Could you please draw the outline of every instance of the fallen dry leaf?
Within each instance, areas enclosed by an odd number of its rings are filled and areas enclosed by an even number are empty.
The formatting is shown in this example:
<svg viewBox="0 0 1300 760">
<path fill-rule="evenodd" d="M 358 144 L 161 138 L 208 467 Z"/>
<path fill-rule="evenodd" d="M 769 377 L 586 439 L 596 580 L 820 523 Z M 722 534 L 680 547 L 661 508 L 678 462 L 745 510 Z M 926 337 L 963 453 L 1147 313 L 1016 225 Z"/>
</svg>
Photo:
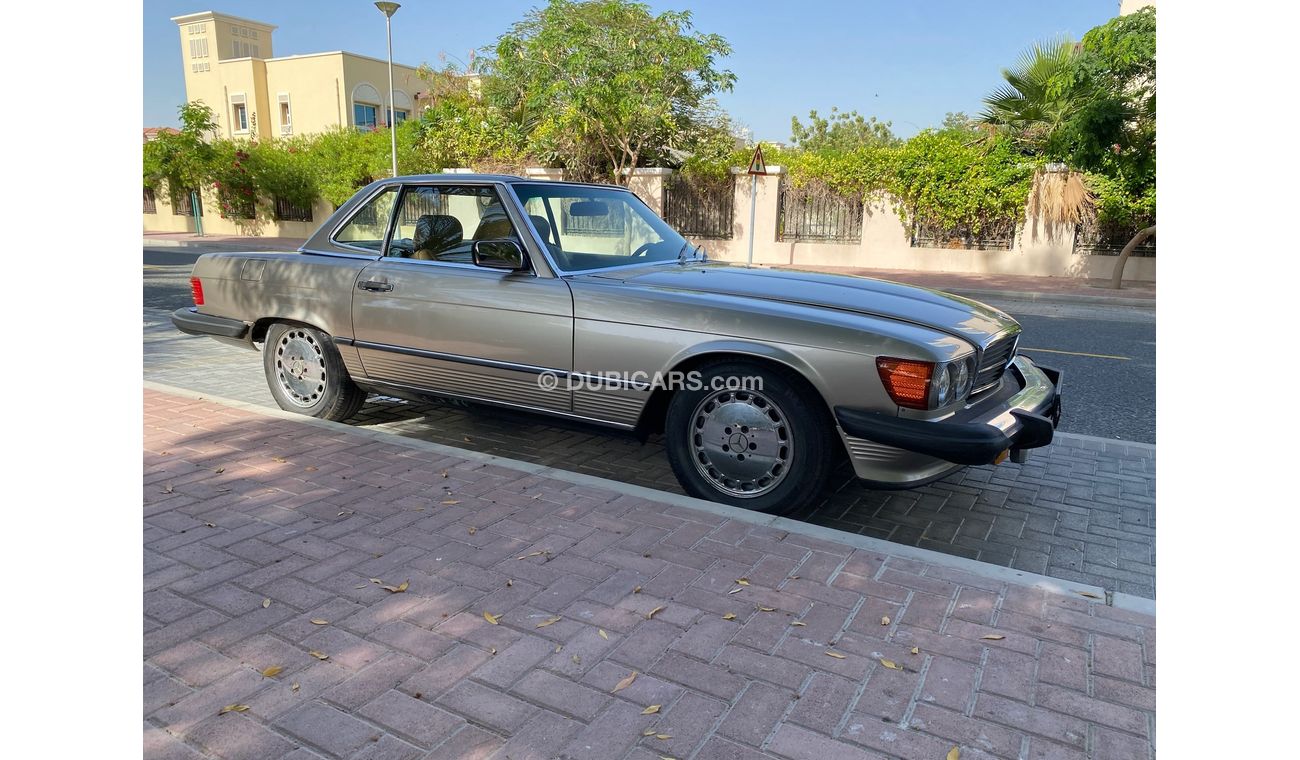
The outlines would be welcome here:
<svg viewBox="0 0 1300 760">
<path fill-rule="evenodd" d="M 881 626 L 888 626 L 890 623 L 890 618 L 887 616 L 882 616 L 881 621 Z"/>
<path fill-rule="evenodd" d="M 395 586 L 384 585 L 380 587 L 392 593 L 401 593 L 406 591 L 409 587 L 409 579 L 398 586 L 394 587 Z"/>
<path fill-rule="evenodd" d="M 579 665 L 581 664 L 581 658 L 576 654 L 571 656 L 571 660 L 574 664 Z"/>
<path fill-rule="evenodd" d="M 299 691 L 300 687 L 300 684 L 295 682 L 291 686 L 291 691 L 295 692 Z"/>
<path fill-rule="evenodd" d="M 216 474 L 220 474 L 224 472 L 226 468 L 222 467 L 221 468 L 217 468 L 215 471 Z"/>
<path fill-rule="evenodd" d="M 959 760 L 960 756 L 959 748 L 957 746 L 953 746 L 949 751 L 946 756 L 946 760 Z"/>
<path fill-rule="evenodd" d="M 662 606 L 658 606 L 648 612 L 645 619 L 653 619 L 654 615 L 663 610 L 665 608 Z"/>
<path fill-rule="evenodd" d="M 476 527 L 472 526 L 468 527 L 468 534 L 471 535 L 475 535 L 477 531 Z"/>
<path fill-rule="evenodd" d="M 217 526 L 216 524 L 209 522 L 204 522 L 205 526 L 211 528 L 216 528 Z"/>
<path fill-rule="evenodd" d="M 447 505 L 455 505 L 461 502 L 458 500 L 443 500 L 440 504 Z"/>
<path fill-rule="evenodd" d="M 913 646 L 910 651 L 912 655 L 919 655 L 920 653 L 919 647 L 918 647 Z"/>
<path fill-rule="evenodd" d="M 734 588 L 727 592 L 729 594 L 734 594 L 740 592 L 744 590 L 743 587 L 739 587 Z"/>
<path fill-rule="evenodd" d="M 268 608 L 270 605 L 272 601 L 270 598 L 265 598 L 263 601 L 261 606 L 264 608 Z"/>
<path fill-rule="evenodd" d="M 638 586 L 634 587 L 633 592 L 634 594 L 638 594 L 641 592 L 642 588 L 641 586 Z"/>
<path fill-rule="evenodd" d="M 561 644 L 557 644 L 554 650 L 554 653 L 559 653 L 563 650 L 563 645 Z"/>
<path fill-rule="evenodd" d="M 279 463 L 284 463 L 287 461 L 284 457 L 276 456 L 272 458 L 274 459 L 273 460 Z"/>
<path fill-rule="evenodd" d="M 309 621 L 314 625 L 328 625 L 329 621 L 323 619 L 315 618 Z"/>
<path fill-rule="evenodd" d="M 489 651 L 490 651 L 490 654 L 494 655 L 497 653 L 497 649 L 495 647 L 491 647 Z"/>
<path fill-rule="evenodd" d="M 806 627 L 806 623 L 799 621 L 794 621 L 790 624 L 793 626 L 804 627 Z"/>
<path fill-rule="evenodd" d="M 609 638 L 607 633 L 602 629 L 598 629 L 598 635 L 603 639 L 608 640 Z"/>
<path fill-rule="evenodd" d="M 535 551 L 528 554 L 521 556 L 516 559 L 521 560 L 531 557 L 544 555 L 544 552 L 542 551 Z"/>
<path fill-rule="evenodd" d="M 762 606 L 757 606 L 757 610 L 761 612 L 771 612 L 775 611 L 775 608 L 768 607 Z"/>
<path fill-rule="evenodd" d="M 274 666 L 270 666 L 261 671 L 261 675 L 264 677 L 273 677 L 281 672 L 285 669 L 281 666 L 276 665 Z"/>
<path fill-rule="evenodd" d="M 513 581 L 512 579 L 508 579 L 506 583 L 507 588 L 508 587 L 513 587 Z"/>
<path fill-rule="evenodd" d="M 342 510 L 337 513 L 337 516 L 343 516 L 347 515 L 354 514 L 354 512 L 350 510 Z"/>
<path fill-rule="evenodd" d="M 642 735 L 645 736 L 650 736 L 655 734 L 655 729 L 652 728 L 644 730 Z"/>
<path fill-rule="evenodd" d="M 540 628 L 549 626 L 557 622 L 561 619 L 558 615 L 547 619 L 537 625 L 536 628 Z"/>
<path fill-rule="evenodd" d="M 370 578 L 368 579 L 371 583 L 378 584 L 382 584 L 382 580 L 378 578 Z"/>
<path fill-rule="evenodd" d="M 879 661 L 881 665 L 887 668 L 897 670 L 904 670 L 904 668 L 891 660 L 883 658 L 882 657 Z"/>
<path fill-rule="evenodd" d="M 172 484 L 167 484 L 160 492 L 164 494 L 170 494 L 174 492 L 174 488 L 173 488 Z"/>
<path fill-rule="evenodd" d="M 248 705 L 240 704 L 232 704 L 223 707 L 220 709 L 219 714 L 225 714 L 231 712 L 243 712 L 250 709 Z"/>
<path fill-rule="evenodd" d="M 1079 591 L 1078 594 L 1085 597 L 1095 599 L 1102 599 L 1103 597 L 1094 593 L 1085 591 Z"/>
<path fill-rule="evenodd" d="M 483 616 L 486 621 L 493 625 L 499 625 L 499 615 L 494 615 L 484 610 Z"/>
<path fill-rule="evenodd" d="M 330 656 L 316 650 L 310 650 L 309 654 L 319 660 L 327 660 Z"/>
<path fill-rule="evenodd" d="M 318 468 L 314 466 L 308 466 L 303 469 L 308 472 L 314 472 L 318 470 Z"/>
<path fill-rule="evenodd" d="M 358 590 L 367 588 L 367 584 L 361 584 L 353 587 L 355 588 L 353 589 L 358 589 Z"/>
<path fill-rule="evenodd" d="M 647 707 L 643 710 L 641 714 L 645 715 L 658 713 L 661 707 L 658 703 Z"/>
<path fill-rule="evenodd" d="M 656 739 L 663 740 L 667 740 L 673 738 L 672 735 L 664 734 L 656 734 Z"/>
<path fill-rule="evenodd" d="M 441 474 L 441 477 L 446 478 L 448 478 L 448 471 L 444 470 Z"/>
<path fill-rule="evenodd" d="M 750 584 L 749 580 L 743 577 L 736 580 L 736 583 L 742 586 L 749 586 Z"/>
<path fill-rule="evenodd" d="M 638 674 L 635 670 L 626 677 L 617 683 L 611 693 L 615 693 L 631 685 L 635 680 Z"/>
<path fill-rule="evenodd" d="M 828 656 L 838 659 L 846 659 L 845 655 L 835 652 L 831 651 L 827 651 L 824 653 Z"/>
<path fill-rule="evenodd" d="M 1004 635 L 998 634 L 988 634 L 980 637 L 981 639 L 988 640 L 1002 640 L 1005 638 Z"/>
<path fill-rule="evenodd" d="M 728 612 L 721 617 L 725 620 L 733 620 L 737 617 L 734 613 Z"/>
</svg>

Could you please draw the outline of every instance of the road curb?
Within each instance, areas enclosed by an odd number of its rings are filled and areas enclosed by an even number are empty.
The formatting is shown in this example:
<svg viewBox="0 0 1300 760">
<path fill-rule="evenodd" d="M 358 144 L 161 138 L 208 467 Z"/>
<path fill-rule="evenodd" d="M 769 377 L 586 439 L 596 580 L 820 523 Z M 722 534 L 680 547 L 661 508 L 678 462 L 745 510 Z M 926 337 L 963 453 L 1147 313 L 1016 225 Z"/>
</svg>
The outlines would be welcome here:
<svg viewBox="0 0 1300 760">
<path fill-rule="evenodd" d="M 951 568 L 995 581 L 1027 586 L 1072 598 L 1110 598 L 1112 607 L 1155 616 L 1155 600 L 1128 594 L 1110 592 L 1098 586 L 1055 578 L 847 532 L 781 517 L 777 517 L 704 500 L 594 476 L 403 436 L 386 430 L 360 427 L 308 417 L 260 405 L 146 380 L 143 388 L 186 398 L 208 401 L 274 418 L 331 430 L 343 430 L 373 440 L 500 467 L 694 510 L 753 525 L 764 526 L 814 538 L 836 542 L 864 550 Z"/>
<path fill-rule="evenodd" d="M 1118 296 L 1100 296 L 1043 292 L 991 290 L 960 288 L 937 288 L 945 292 L 975 299 L 1000 299 L 1026 301 L 1044 303 L 1062 303 L 1096 305 L 1107 305 L 1154 309 L 1156 305 L 1156 298 L 1129 298 Z"/>
<path fill-rule="evenodd" d="M 143 242 L 143 247 L 150 248 L 202 248 L 238 251 L 250 251 L 255 252 L 260 250 L 290 252 L 297 251 L 298 247 L 269 246 L 257 247 L 242 243 L 236 243 L 224 241 L 217 241 L 160 239 L 156 240 L 145 238 Z"/>
</svg>

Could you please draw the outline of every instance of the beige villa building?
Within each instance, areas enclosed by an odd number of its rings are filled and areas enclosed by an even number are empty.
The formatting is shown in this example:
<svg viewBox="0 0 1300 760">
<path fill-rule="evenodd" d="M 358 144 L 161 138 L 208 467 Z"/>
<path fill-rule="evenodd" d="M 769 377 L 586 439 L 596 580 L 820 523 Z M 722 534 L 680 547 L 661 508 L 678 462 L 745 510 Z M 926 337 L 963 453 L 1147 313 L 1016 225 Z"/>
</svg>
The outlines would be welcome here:
<svg viewBox="0 0 1300 760">
<path fill-rule="evenodd" d="M 275 57 L 272 39 L 275 25 L 210 11 L 171 18 L 178 26 L 183 61 L 187 102 L 200 101 L 213 109 L 222 137 L 264 140 L 282 136 L 316 133 L 339 127 L 381 127 L 413 117 L 417 94 L 422 85 L 414 67 L 393 63 L 393 102 L 389 103 L 387 61 L 342 51 Z M 376 20 L 375 35 L 382 35 L 382 27 Z"/>
</svg>

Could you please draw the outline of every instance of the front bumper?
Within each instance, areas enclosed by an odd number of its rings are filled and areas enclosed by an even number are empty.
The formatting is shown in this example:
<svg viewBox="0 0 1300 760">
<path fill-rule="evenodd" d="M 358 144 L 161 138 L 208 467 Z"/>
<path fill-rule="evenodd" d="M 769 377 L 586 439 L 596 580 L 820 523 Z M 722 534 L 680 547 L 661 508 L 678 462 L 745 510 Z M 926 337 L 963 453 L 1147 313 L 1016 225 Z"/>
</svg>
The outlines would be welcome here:
<svg viewBox="0 0 1300 760">
<path fill-rule="evenodd" d="M 1028 450 L 1050 445 L 1061 416 L 1062 372 L 1053 368 L 1036 366 L 1029 358 L 1020 355 L 1012 361 L 1003 380 L 1003 388 L 987 398 L 942 420 L 918 420 L 847 407 L 835 407 L 835 415 L 858 476 L 881 485 L 907 487 L 918 485 L 944 475 L 960 466 L 997 463 L 1008 453 L 1014 461 L 1025 462 Z"/>
</svg>

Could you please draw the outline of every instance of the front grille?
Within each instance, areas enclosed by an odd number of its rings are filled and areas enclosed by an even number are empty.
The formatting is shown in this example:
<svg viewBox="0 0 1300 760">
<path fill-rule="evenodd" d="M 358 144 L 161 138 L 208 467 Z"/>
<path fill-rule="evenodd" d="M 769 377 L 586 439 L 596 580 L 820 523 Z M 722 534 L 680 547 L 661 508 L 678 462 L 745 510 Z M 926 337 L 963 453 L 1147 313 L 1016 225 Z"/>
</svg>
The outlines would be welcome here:
<svg viewBox="0 0 1300 760">
<path fill-rule="evenodd" d="M 980 358 L 980 363 L 973 382 L 972 394 L 985 390 L 995 385 L 1014 356 L 1019 334 L 1018 333 L 999 338 L 984 348 Z"/>
</svg>

